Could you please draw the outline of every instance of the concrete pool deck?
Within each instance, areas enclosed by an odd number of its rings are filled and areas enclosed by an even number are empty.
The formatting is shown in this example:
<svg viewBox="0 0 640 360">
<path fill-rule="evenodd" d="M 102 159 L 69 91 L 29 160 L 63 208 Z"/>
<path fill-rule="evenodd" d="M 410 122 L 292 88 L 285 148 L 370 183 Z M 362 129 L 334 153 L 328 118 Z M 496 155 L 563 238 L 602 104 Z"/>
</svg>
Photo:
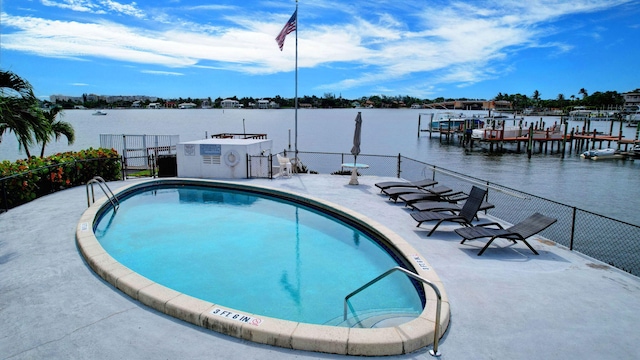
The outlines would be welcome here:
<svg viewBox="0 0 640 360">
<path fill-rule="evenodd" d="M 424 224 L 420 229 L 402 205 L 388 202 L 373 184 L 391 178 L 359 177 L 360 186 L 348 185 L 349 176 L 297 175 L 287 179 L 255 179 L 238 181 L 311 195 L 351 209 L 384 225 L 406 240 L 431 264 L 443 283 L 451 306 L 451 322 L 439 345 L 443 359 L 600 359 L 604 358 L 636 359 L 640 353 L 637 347 L 640 342 L 640 279 L 574 252 L 533 239 L 529 242 L 541 253 L 536 257 L 521 243 L 514 245 L 498 239 L 481 257 L 475 256 L 485 241 L 471 241 L 461 246 L 453 224 L 442 224 L 430 239 L 425 236 L 432 224 Z M 164 315 L 130 298 L 94 274 L 79 254 L 75 241 L 75 233 L 79 218 L 86 209 L 86 194 L 83 186 L 47 196 L 0 215 L 0 359 L 54 358 L 59 359 L 275 359 L 333 359 L 347 356 L 298 351 L 258 344 L 219 334 Z M 429 359 L 427 347 L 410 354 L 387 357 L 395 359 Z M 114 191 L 137 180 L 109 183 Z"/>
</svg>

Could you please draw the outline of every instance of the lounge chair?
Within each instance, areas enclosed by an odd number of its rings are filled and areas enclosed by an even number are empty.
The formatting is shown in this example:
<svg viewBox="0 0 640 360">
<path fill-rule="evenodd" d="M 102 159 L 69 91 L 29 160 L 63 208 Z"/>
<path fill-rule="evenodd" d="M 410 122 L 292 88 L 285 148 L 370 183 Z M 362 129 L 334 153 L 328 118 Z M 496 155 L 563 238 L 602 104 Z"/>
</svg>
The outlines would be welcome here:
<svg viewBox="0 0 640 360">
<path fill-rule="evenodd" d="M 410 206 L 415 203 L 424 202 L 456 203 L 460 201 L 464 200 L 468 198 L 467 194 L 461 191 L 455 192 L 451 191 L 447 192 L 430 191 L 429 193 L 413 193 L 400 195 L 397 200 L 400 200 L 404 202 L 406 206 Z"/>
<path fill-rule="evenodd" d="M 458 212 L 462 209 L 462 205 L 453 202 L 431 201 L 419 201 L 408 204 L 412 209 L 419 211 L 447 211 Z M 495 207 L 496 206 L 488 202 L 482 202 L 479 208 L 479 211 L 485 211 Z"/>
<path fill-rule="evenodd" d="M 422 188 L 432 186 L 438 183 L 437 182 L 429 179 L 420 180 L 411 182 L 403 181 L 392 181 L 382 182 L 374 184 L 377 187 L 381 189 L 381 193 L 384 189 L 401 187 L 415 188 Z"/>
<path fill-rule="evenodd" d="M 437 221 L 437 223 L 426 236 L 430 236 L 442 222 L 455 222 L 465 226 L 472 226 L 472 223 L 486 194 L 487 191 L 473 185 L 469 197 L 465 202 L 461 209 L 457 214 L 448 212 L 428 211 L 415 212 L 410 215 L 418 222 L 417 227 L 419 227 L 423 222 L 430 221 Z"/>
<path fill-rule="evenodd" d="M 461 244 L 468 240 L 489 237 L 490 239 L 477 255 L 480 256 L 496 238 L 504 238 L 513 241 L 515 244 L 517 239 L 521 241 L 536 255 L 539 253 L 525 240 L 528 238 L 544 230 L 556 222 L 558 220 L 543 215 L 539 213 L 535 213 L 520 222 L 506 229 L 505 229 L 498 223 L 491 223 L 457 229 L 454 231 L 463 238 Z M 491 225 L 497 225 L 498 229 L 486 227 Z"/>
<path fill-rule="evenodd" d="M 381 191 L 390 197 L 388 198 L 396 203 L 398 199 L 401 195 L 411 194 L 432 195 L 439 195 L 452 192 L 452 189 L 445 186 L 439 185 L 441 186 L 435 186 L 432 188 L 389 188 Z"/>
</svg>

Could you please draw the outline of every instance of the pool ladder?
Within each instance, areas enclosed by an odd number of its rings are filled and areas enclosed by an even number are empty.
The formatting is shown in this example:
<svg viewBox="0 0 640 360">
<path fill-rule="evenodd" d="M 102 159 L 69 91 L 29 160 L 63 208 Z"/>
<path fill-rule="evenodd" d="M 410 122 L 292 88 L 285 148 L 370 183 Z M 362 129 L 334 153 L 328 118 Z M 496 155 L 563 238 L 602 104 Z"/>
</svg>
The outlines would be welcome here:
<svg viewBox="0 0 640 360">
<path fill-rule="evenodd" d="M 95 176 L 94 178 L 90 180 L 86 183 L 86 187 L 87 199 L 88 207 L 90 207 L 95 201 L 94 189 L 93 184 L 97 184 L 101 189 L 112 205 L 115 213 L 118 209 L 120 204 L 117 198 L 111 190 L 103 178 L 99 176 Z M 90 195 L 89 188 L 91 188 L 91 193 Z"/>
<path fill-rule="evenodd" d="M 346 321 L 347 319 L 348 305 L 347 305 L 349 298 L 355 295 L 387 276 L 396 271 L 402 272 L 412 278 L 430 286 L 434 291 L 437 297 L 437 301 L 435 325 L 433 347 L 434 348 L 428 352 L 434 357 L 438 357 L 442 354 L 438 350 L 438 346 L 439 336 L 438 331 L 440 323 L 441 307 L 441 300 L 442 302 L 441 294 L 437 286 L 420 276 L 408 270 L 398 266 L 390 269 L 349 294 L 344 299 L 344 313 L 343 320 Z"/>
</svg>

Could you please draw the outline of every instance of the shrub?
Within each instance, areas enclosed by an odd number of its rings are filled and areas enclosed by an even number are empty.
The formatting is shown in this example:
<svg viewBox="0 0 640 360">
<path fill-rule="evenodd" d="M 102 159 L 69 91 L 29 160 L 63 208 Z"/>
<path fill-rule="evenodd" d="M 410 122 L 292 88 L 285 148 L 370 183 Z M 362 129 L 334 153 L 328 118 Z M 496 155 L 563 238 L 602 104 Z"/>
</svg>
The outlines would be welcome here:
<svg viewBox="0 0 640 360">
<path fill-rule="evenodd" d="M 4 209 L 12 208 L 53 192 L 76 186 L 83 185 L 95 176 L 100 176 L 107 181 L 118 180 L 121 174 L 120 157 L 115 150 L 102 148 L 96 149 L 91 148 L 83 151 L 59 153 L 45 158 L 33 157 L 13 162 L 7 160 L 0 162 L 0 203 Z"/>
</svg>

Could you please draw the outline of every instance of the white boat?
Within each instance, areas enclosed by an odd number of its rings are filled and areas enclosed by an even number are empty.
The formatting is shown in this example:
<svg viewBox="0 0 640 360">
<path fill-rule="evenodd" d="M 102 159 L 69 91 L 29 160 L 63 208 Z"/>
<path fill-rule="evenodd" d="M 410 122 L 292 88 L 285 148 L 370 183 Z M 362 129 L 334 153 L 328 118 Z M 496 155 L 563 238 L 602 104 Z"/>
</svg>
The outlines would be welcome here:
<svg viewBox="0 0 640 360">
<path fill-rule="evenodd" d="M 584 152 L 579 156 L 582 158 L 595 160 L 604 159 L 620 159 L 624 157 L 619 150 L 610 148 L 595 150 L 589 150 Z"/>
<path fill-rule="evenodd" d="M 433 115 L 429 124 L 429 128 L 423 131 L 437 132 L 460 131 L 471 128 L 472 129 L 482 128 L 484 126 L 484 122 L 482 118 L 474 116 L 472 117 L 466 117 L 464 114 L 451 112 L 440 112 Z"/>
<path fill-rule="evenodd" d="M 105 112 L 99 111 L 94 112 L 92 115 L 107 115 L 107 113 Z"/>
<path fill-rule="evenodd" d="M 513 138 L 526 135 L 528 130 L 524 127 L 523 129 L 522 120 L 515 119 L 511 121 L 507 117 L 497 116 L 484 119 L 485 124 L 484 128 L 474 129 L 471 136 L 473 140 L 477 140 Z"/>
<path fill-rule="evenodd" d="M 619 114 L 618 111 L 612 110 L 596 110 L 590 110 L 583 106 L 576 106 L 573 110 L 569 112 L 569 121 L 582 121 L 586 120 L 601 121 L 609 121 L 616 118 Z"/>
<path fill-rule="evenodd" d="M 639 122 L 640 122 L 640 110 L 638 111 L 632 112 L 626 115 L 625 115 L 624 119 L 630 124 L 635 124 Z"/>
</svg>

